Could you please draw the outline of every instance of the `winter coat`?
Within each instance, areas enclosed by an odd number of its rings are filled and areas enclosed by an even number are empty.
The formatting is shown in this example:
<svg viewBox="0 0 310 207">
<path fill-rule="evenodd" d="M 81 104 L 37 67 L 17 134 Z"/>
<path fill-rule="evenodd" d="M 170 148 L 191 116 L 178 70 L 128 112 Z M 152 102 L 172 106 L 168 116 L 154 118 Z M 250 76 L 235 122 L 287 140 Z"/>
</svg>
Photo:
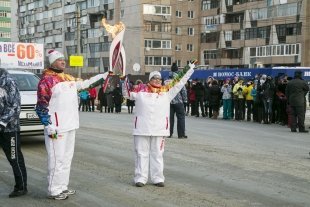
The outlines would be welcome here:
<svg viewBox="0 0 310 207">
<path fill-rule="evenodd" d="M 103 92 L 103 88 L 102 86 L 99 90 L 98 95 L 98 100 L 99 100 L 101 105 L 103 106 L 107 106 L 107 100 L 106 93 Z"/>
<path fill-rule="evenodd" d="M 226 99 L 224 100 L 230 99 L 232 98 L 231 93 L 232 95 L 232 87 L 229 83 L 229 86 L 228 84 L 225 88 L 224 84 L 221 88 L 221 91 L 223 95 L 222 94 L 222 99 Z"/>
<path fill-rule="evenodd" d="M 91 87 L 103 82 L 107 75 L 107 73 L 95 76 L 88 80 L 83 81 L 79 79 L 76 79 L 72 76 L 68 74 L 55 72 L 51 69 L 45 70 L 41 79 L 38 85 L 36 111 L 41 121 L 45 125 L 49 124 L 45 121 L 49 119 L 51 123 L 56 127 L 59 133 L 65 132 L 79 128 L 78 100 L 77 91 Z"/>
<path fill-rule="evenodd" d="M 80 92 L 79 95 L 80 99 L 83 100 L 88 100 L 89 99 L 89 95 L 88 91 L 84 90 Z"/>
<path fill-rule="evenodd" d="M 0 124 L 5 127 L 4 132 L 10 132 L 19 131 L 20 129 L 19 122 L 19 118 L 21 107 L 21 100 L 19 91 L 16 83 L 6 70 L 2 69 L 0 69 Z"/>
<path fill-rule="evenodd" d="M 214 106 L 219 107 L 220 105 L 220 101 L 222 98 L 221 90 L 219 86 L 220 85 L 213 85 L 209 88 L 210 98 L 209 105 L 212 106 Z"/>
<path fill-rule="evenodd" d="M 305 97 L 308 91 L 309 91 L 309 87 L 305 81 L 298 78 L 297 78 L 288 82 L 286 89 L 286 95 L 288 102 L 290 106 L 305 106 L 306 99 Z"/>
<path fill-rule="evenodd" d="M 90 98 L 92 99 L 96 99 L 97 95 L 97 93 L 96 88 L 92 88 L 88 90 Z"/>
<path fill-rule="evenodd" d="M 113 91 L 112 93 L 114 102 L 116 105 L 121 105 L 123 100 L 122 91 L 120 87 L 116 87 Z"/>
<path fill-rule="evenodd" d="M 184 86 L 194 71 L 194 64 L 190 68 L 182 78 L 177 81 L 175 85 L 167 91 L 159 92 L 153 92 L 151 86 L 148 84 L 141 84 L 133 91 L 128 91 L 124 86 L 123 91 L 123 95 L 130 98 L 131 100 L 135 100 L 135 115 L 134 122 L 133 135 L 148 136 L 169 136 L 170 134 L 169 120 L 170 114 L 170 104 L 171 100 L 175 97 Z"/>
</svg>

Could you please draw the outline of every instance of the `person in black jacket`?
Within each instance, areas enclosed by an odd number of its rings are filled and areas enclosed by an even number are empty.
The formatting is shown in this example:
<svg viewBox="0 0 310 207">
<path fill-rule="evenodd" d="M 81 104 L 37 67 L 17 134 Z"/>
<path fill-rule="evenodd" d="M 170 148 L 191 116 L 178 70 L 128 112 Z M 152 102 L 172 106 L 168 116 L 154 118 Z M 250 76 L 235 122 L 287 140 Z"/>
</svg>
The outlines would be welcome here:
<svg viewBox="0 0 310 207">
<path fill-rule="evenodd" d="M 199 105 L 200 107 L 202 116 L 205 117 L 204 104 L 203 106 L 204 102 L 204 97 L 205 91 L 204 87 L 201 82 L 202 81 L 197 81 L 195 85 L 193 85 L 192 89 L 194 90 L 196 97 L 195 105 L 196 109 L 195 108 L 196 113 L 196 117 L 199 117 Z"/>
<path fill-rule="evenodd" d="M 221 89 L 219 85 L 217 80 L 213 80 L 212 83 L 212 85 L 209 90 L 210 96 L 210 100 L 209 104 L 213 111 L 213 114 L 211 118 L 216 119 L 218 118 L 220 106 L 220 102 L 222 97 Z"/>
<path fill-rule="evenodd" d="M 121 84 L 117 83 L 115 88 L 114 89 L 112 93 L 113 97 L 113 99 L 115 106 L 115 111 L 116 113 L 120 113 L 121 112 L 121 108 L 123 100 L 122 91 L 120 87 L 120 85 Z"/>
<path fill-rule="evenodd" d="M 304 120 L 305 122 L 306 104 L 306 97 L 305 97 L 309 90 L 309 85 L 308 87 L 307 82 L 302 79 L 302 72 L 300 71 L 296 71 L 294 75 L 294 79 L 288 82 L 286 89 L 286 95 L 288 102 L 289 106 L 290 106 L 292 111 L 292 115 L 291 132 L 297 132 L 296 127 L 297 129 L 297 125 L 299 129 L 299 132 L 307 132 L 309 131 L 305 130 Z"/>
<path fill-rule="evenodd" d="M 270 124 L 272 121 L 272 107 L 274 99 L 275 91 L 275 85 L 271 77 L 272 76 L 267 76 L 266 80 L 265 81 L 262 85 L 262 98 L 264 106 L 264 108 L 263 119 L 265 124 Z"/>
<path fill-rule="evenodd" d="M 105 114 L 107 111 L 107 100 L 106 93 L 104 91 L 104 85 L 102 85 L 99 90 L 98 92 L 99 108 L 101 114 L 104 106 L 105 109 Z"/>
<path fill-rule="evenodd" d="M 14 190 L 9 194 L 9 198 L 21 196 L 27 194 L 27 174 L 23 155 L 21 150 L 20 143 L 20 133 L 19 118 L 21 107 L 21 100 L 19 91 L 16 83 L 6 70 L 0 68 L 0 144 L 13 170 L 15 182 Z"/>
</svg>

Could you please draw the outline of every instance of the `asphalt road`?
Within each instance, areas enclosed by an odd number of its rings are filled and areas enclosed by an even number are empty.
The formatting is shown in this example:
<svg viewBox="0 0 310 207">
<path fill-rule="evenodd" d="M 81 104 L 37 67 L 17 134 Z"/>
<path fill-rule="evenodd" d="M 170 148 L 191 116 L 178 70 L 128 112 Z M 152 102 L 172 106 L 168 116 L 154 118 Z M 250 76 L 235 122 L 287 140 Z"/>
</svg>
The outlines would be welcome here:
<svg viewBox="0 0 310 207">
<path fill-rule="evenodd" d="M 77 194 L 64 201 L 50 200 L 46 198 L 46 155 L 43 137 L 23 138 L 23 150 L 28 170 L 28 186 L 29 194 L 23 197 L 12 199 L 8 198 L 8 193 L 12 190 L 13 180 L 11 169 L 2 151 L 0 155 L 0 207 L 10 206 L 37 207 L 53 206 L 80 207 L 124 207 L 143 206 L 156 207 L 160 206 L 169 207 L 191 207 L 195 206 L 210 207 L 310 207 L 310 161 L 309 157 L 310 145 L 310 134 L 298 133 L 291 133 L 288 128 L 274 124 L 268 125 L 247 122 L 216 120 L 192 117 L 186 117 L 188 139 L 180 140 L 176 138 L 166 139 L 165 154 L 165 188 L 159 188 L 149 184 L 142 188 L 135 187 L 133 183 L 134 164 L 133 143 L 131 132 L 133 116 L 128 114 L 124 111 L 120 114 L 107 114 L 84 112 L 80 114 L 81 126 L 77 133 L 75 153 L 71 170 L 70 187 L 77 190 Z"/>
</svg>

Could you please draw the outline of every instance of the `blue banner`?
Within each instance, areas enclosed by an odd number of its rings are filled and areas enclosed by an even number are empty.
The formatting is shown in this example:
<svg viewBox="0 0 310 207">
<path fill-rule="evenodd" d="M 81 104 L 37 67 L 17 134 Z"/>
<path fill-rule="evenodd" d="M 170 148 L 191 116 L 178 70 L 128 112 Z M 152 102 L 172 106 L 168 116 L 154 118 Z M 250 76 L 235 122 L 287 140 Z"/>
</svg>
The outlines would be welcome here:
<svg viewBox="0 0 310 207">
<path fill-rule="evenodd" d="M 273 77 L 274 78 L 278 76 L 286 75 L 293 78 L 296 70 L 302 71 L 304 81 L 305 80 L 310 80 L 310 69 L 283 69 L 261 68 L 248 68 L 246 69 L 211 69 L 205 70 L 195 69 L 195 71 L 193 74 L 190 79 L 192 80 L 197 79 L 206 79 L 211 76 L 219 80 L 224 80 L 228 78 L 232 79 L 236 76 L 241 77 L 246 80 L 249 80 L 254 79 L 256 74 L 265 74 Z M 168 70 L 162 70 L 161 72 L 163 80 L 164 79 L 168 79 L 170 71 Z"/>
</svg>

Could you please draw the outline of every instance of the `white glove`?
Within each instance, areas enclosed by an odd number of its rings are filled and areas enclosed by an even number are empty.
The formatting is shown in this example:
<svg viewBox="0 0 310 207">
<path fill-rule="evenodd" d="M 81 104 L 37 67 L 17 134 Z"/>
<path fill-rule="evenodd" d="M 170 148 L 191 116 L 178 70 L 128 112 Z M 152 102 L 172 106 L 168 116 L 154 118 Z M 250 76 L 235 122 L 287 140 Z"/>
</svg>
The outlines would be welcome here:
<svg viewBox="0 0 310 207">
<path fill-rule="evenodd" d="M 45 127 L 47 131 L 48 136 L 53 139 L 57 139 L 58 135 L 57 137 L 58 132 L 57 134 L 57 128 L 53 125 L 47 125 L 49 126 L 45 126 Z"/>
</svg>

